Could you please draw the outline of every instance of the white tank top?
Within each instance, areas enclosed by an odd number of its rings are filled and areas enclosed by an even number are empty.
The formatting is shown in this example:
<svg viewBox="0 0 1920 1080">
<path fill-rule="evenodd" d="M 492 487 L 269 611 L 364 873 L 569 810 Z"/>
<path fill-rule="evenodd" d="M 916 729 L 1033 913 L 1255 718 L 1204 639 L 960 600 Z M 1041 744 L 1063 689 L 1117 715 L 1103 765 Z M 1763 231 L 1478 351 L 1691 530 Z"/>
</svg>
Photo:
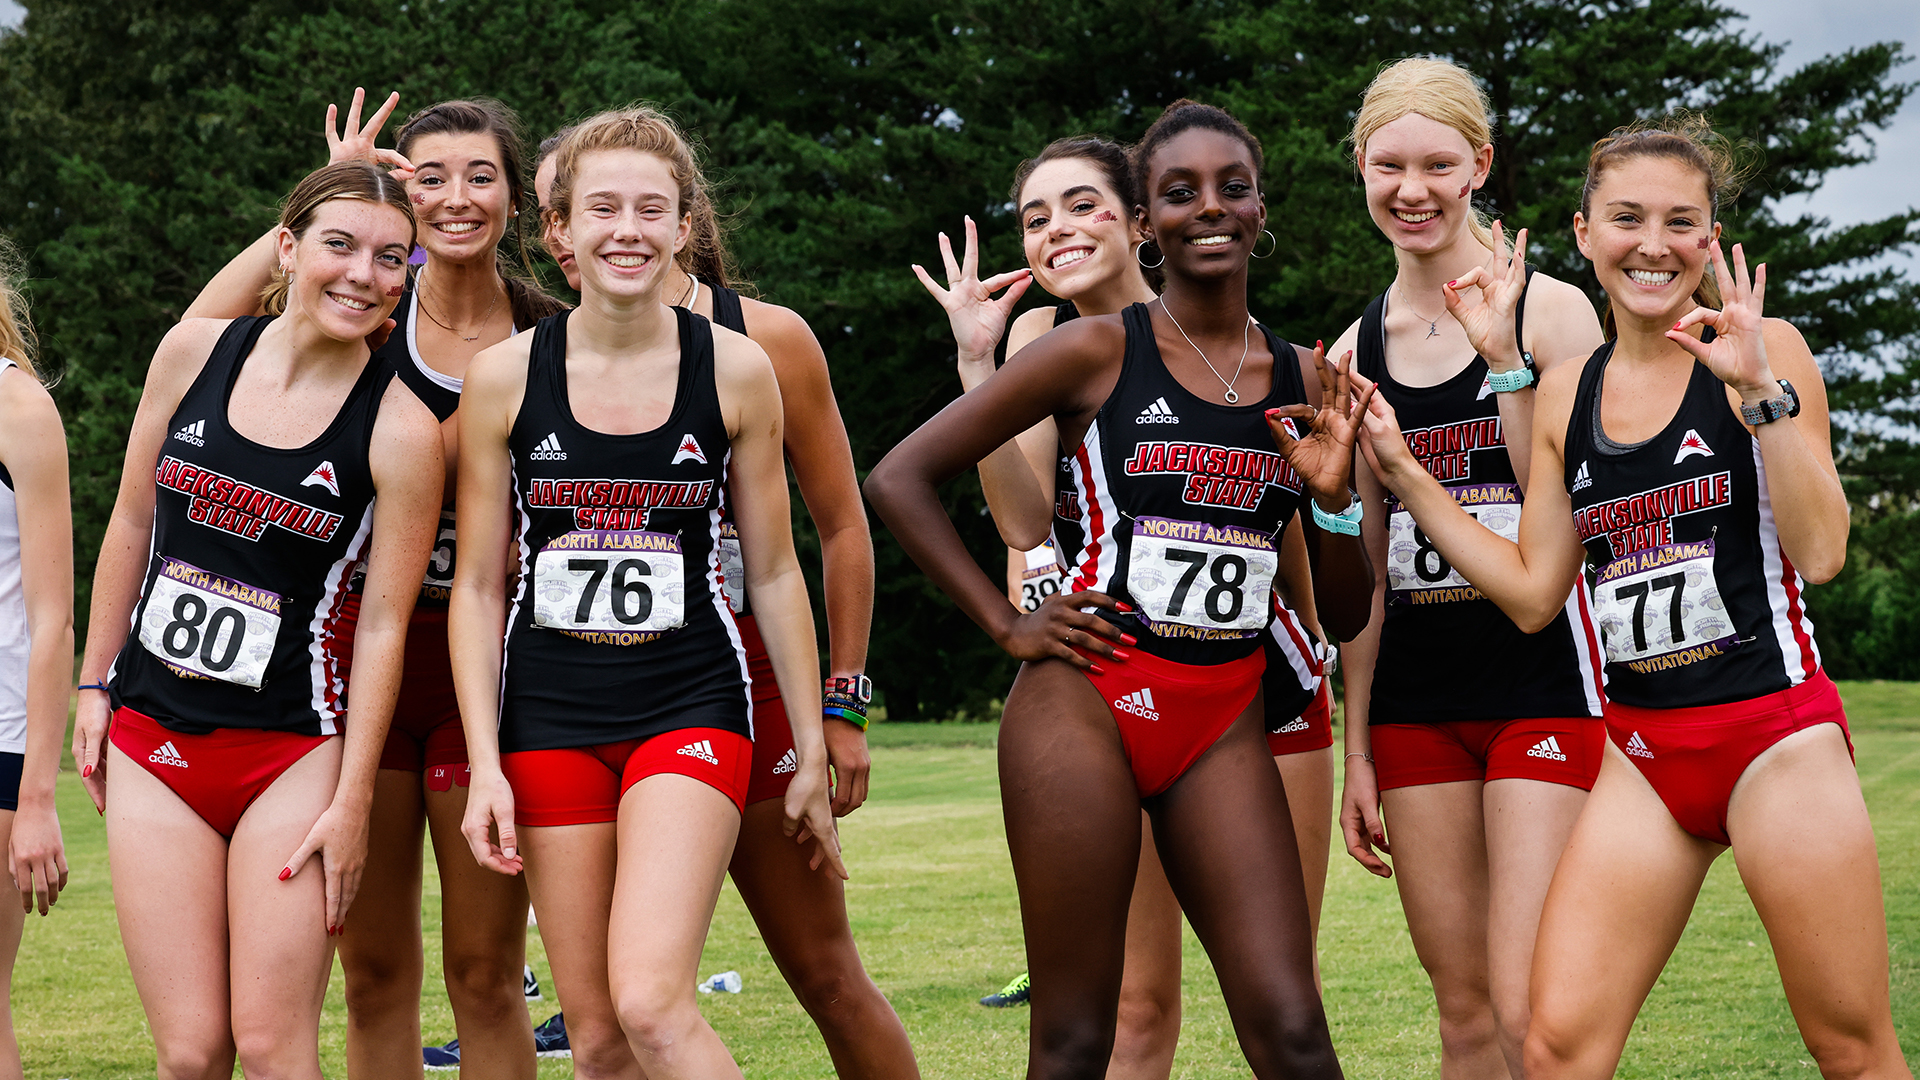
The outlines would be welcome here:
<svg viewBox="0 0 1920 1080">
<path fill-rule="evenodd" d="M 30 651 L 30 644 L 21 579 L 20 534 L 13 478 L 0 462 L 0 752 L 24 754 L 26 730 L 26 693 Z M 0 372 L 16 365 L 10 360 L 0 358 Z"/>
</svg>

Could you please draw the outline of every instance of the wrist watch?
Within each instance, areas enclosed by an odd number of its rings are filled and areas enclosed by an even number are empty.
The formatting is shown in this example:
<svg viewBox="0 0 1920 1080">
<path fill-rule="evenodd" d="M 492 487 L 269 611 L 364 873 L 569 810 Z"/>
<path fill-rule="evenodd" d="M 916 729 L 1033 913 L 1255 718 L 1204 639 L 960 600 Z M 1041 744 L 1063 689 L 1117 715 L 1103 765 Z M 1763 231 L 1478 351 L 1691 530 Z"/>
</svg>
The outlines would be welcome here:
<svg viewBox="0 0 1920 1080">
<path fill-rule="evenodd" d="M 1742 403 L 1740 410 L 1743 421 L 1750 425 L 1758 426 L 1786 418 L 1797 417 L 1801 410 L 1801 404 L 1796 391 L 1787 380 L 1779 379 L 1778 384 L 1783 392 L 1779 395 L 1751 403 Z"/>
<path fill-rule="evenodd" d="M 839 695 L 851 698 L 863 707 L 871 703 L 873 688 L 872 680 L 861 672 L 850 676 L 830 677 L 825 680 L 824 688 L 827 695 Z"/>
<path fill-rule="evenodd" d="M 1486 380 L 1488 387 L 1495 392 L 1500 393 L 1514 392 L 1535 384 L 1537 370 L 1533 356 L 1530 352 L 1522 351 L 1523 367 L 1514 371 L 1502 372 L 1489 371 Z"/>
</svg>

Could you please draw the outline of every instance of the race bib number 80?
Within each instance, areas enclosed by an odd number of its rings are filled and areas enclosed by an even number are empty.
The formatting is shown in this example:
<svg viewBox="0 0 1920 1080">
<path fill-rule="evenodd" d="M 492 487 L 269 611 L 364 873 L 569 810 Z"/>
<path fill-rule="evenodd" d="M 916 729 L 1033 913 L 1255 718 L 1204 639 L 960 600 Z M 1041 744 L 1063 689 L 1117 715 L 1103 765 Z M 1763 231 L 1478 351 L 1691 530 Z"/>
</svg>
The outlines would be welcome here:
<svg viewBox="0 0 1920 1080">
<path fill-rule="evenodd" d="M 1387 573 L 1389 590 L 1398 600 L 1418 604 L 1480 599 L 1483 595 L 1462 577 L 1433 544 L 1406 509 L 1397 506 L 1390 514 Z M 1454 487 L 1447 489 L 1457 502 L 1484 527 L 1509 541 L 1518 541 L 1522 494 L 1515 484 L 1486 484 Z"/>
<path fill-rule="evenodd" d="M 1594 591 L 1595 613 L 1601 627 L 1609 662 L 1623 664 L 1641 673 L 1686 665 L 1721 654 L 1737 645 L 1739 640 L 1717 587 L 1713 566 L 1715 544 L 1710 540 L 1675 544 L 1634 552 L 1608 564 L 1600 573 Z"/>
<path fill-rule="evenodd" d="M 260 689 L 281 625 L 281 596 L 211 573 L 164 555 L 142 610 L 138 638 L 148 652 L 181 673 Z"/>
<path fill-rule="evenodd" d="M 574 531 L 555 538 L 537 554 L 533 567 L 534 623 L 540 626 L 573 632 L 655 632 L 676 629 L 685 623 L 685 567 L 678 536 L 645 531 Z"/>
<path fill-rule="evenodd" d="M 1148 620 L 1214 630 L 1260 630 L 1266 626 L 1269 615 L 1271 584 L 1277 568 L 1277 550 L 1272 537 L 1249 530 L 1174 519 L 1148 517 L 1137 519 L 1131 539 L 1127 587 Z"/>
</svg>

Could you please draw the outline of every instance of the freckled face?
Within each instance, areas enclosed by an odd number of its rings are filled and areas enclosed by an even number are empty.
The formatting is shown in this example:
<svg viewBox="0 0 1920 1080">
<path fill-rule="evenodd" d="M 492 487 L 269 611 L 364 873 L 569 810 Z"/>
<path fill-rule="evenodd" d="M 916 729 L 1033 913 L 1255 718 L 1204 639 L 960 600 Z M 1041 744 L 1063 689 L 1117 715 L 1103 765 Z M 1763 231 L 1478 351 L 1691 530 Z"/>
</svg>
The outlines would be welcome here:
<svg viewBox="0 0 1920 1080">
<path fill-rule="evenodd" d="M 592 151 L 580 157 L 573 180 L 570 216 L 557 227 L 576 259 L 584 293 L 597 292 L 613 297 L 636 299 L 656 295 L 677 254 L 690 236 L 691 218 L 679 205 L 679 187 L 668 161 L 652 154 L 626 149 Z"/>
<path fill-rule="evenodd" d="M 1377 227 L 1397 248 L 1416 253 L 1441 250 L 1456 242 L 1471 218 L 1470 194 L 1484 183 L 1491 164 L 1491 147 L 1473 148 L 1456 129 L 1417 113 L 1408 113 L 1373 132 L 1362 151 L 1362 172 L 1369 212 Z"/>
<path fill-rule="evenodd" d="M 1027 178 L 1019 197 L 1024 250 L 1035 279 L 1049 293 L 1068 301 L 1125 273 L 1138 237 L 1131 221 L 1131 208 L 1122 204 L 1103 168 L 1085 158 L 1062 158 L 1043 163 Z"/>
<path fill-rule="evenodd" d="M 491 258 L 506 230 L 512 211 L 510 185 L 502 167 L 503 156 L 496 140 L 485 134 L 454 133 L 421 136 L 410 145 L 410 159 L 417 165 L 414 177 L 406 183 L 420 221 L 421 244 L 435 257 L 460 262 Z"/>
<path fill-rule="evenodd" d="M 309 317 L 327 336 L 340 341 L 360 341 L 389 317 L 402 290 L 413 230 L 403 213 L 392 206 L 339 197 L 321 205 L 304 235 L 297 237 L 283 229 L 279 235 L 280 266 L 295 273 L 287 309 Z"/>
<path fill-rule="evenodd" d="M 1632 158 L 1607 167 L 1590 199 L 1588 212 L 1575 217 L 1575 236 L 1581 251 L 1592 261 L 1597 279 L 1609 295 L 1617 314 L 1669 324 L 1694 308 L 1692 297 L 1708 267 L 1710 245 L 1719 234 L 1719 224 L 1710 222 L 1710 206 L 1705 177 L 1686 163 L 1666 158 Z"/>
</svg>

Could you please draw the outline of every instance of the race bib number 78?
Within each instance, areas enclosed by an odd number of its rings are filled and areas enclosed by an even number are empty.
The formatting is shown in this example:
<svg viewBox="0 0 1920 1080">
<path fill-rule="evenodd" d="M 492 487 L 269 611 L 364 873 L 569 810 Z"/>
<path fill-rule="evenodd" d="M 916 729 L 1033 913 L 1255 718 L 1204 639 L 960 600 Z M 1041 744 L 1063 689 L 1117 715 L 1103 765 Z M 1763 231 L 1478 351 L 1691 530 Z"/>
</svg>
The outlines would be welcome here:
<svg viewBox="0 0 1920 1080">
<path fill-rule="evenodd" d="M 1277 567 L 1277 551 L 1273 538 L 1251 530 L 1173 519 L 1147 517 L 1136 520 L 1130 547 L 1127 587 L 1148 620 L 1214 630 L 1259 630 L 1267 626 L 1271 586 Z"/>
<path fill-rule="evenodd" d="M 676 629 L 685 623 L 685 568 L 680 542 L 677 535 L 644 531 L 590 530 L 567 533 L 555 538 L 537 554 L 533 567 L 534 624 L 574 632 L 655 632 Z"/>
<path fill-rule="evenodd" d="M 164 555 L 141 612 L 138 639 L 148 652 L 181 673 L 260 689 L 281 625 L 281 596 L 214 574 Z"/>
</svg>

